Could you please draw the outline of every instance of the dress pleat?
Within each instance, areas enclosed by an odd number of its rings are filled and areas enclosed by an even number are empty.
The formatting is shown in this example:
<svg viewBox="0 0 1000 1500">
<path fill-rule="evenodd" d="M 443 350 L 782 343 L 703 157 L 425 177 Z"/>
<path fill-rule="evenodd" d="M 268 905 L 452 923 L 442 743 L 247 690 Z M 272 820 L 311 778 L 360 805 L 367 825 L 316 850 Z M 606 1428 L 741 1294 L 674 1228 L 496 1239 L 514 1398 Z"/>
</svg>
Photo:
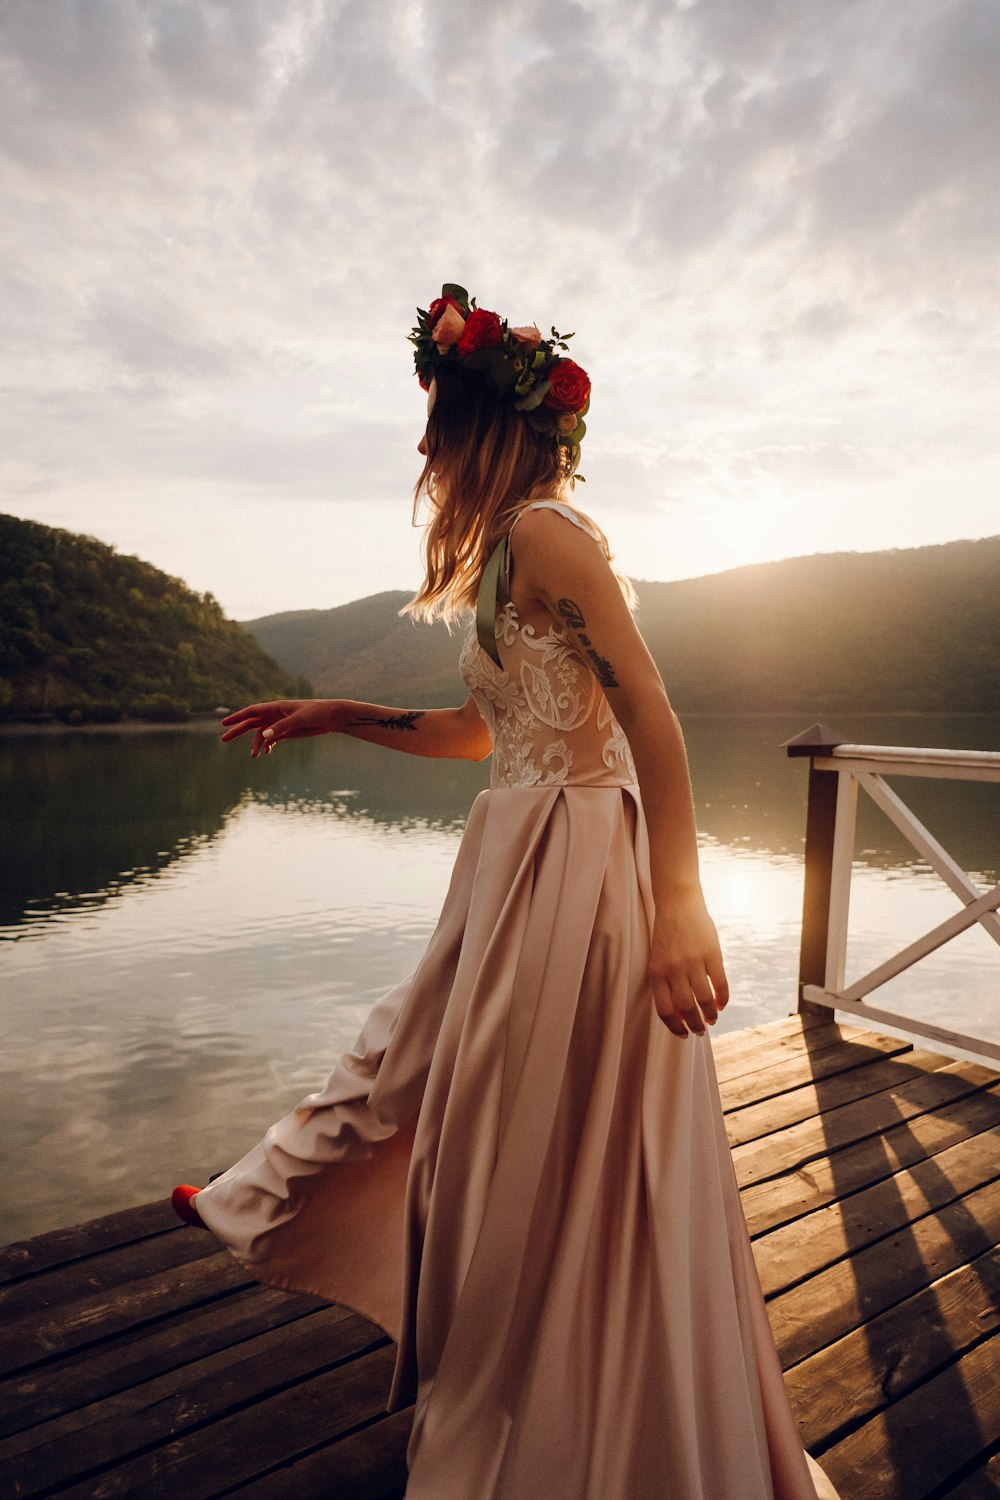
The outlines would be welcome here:
<svg viewBox="0 0 1000 1500">
<path fill-rule="evenodd" d="M 831 1482 L 805 1453 L 787 1396 L 740 1200 L 709 1035 L 677 1037 L 657 1017 L 647 977 L 653 906 L 648 833 L 630 751 L 605 699 L 582 683 L 588 670 L 557 631 L 538 637 L 512 617 L 497 630 L 509 670 L 500 670 L 469 634 L 462 669 L 494 736 L 494 778 L 472 804 L 439 920 L 417 969 L 373 1006 L 354 1049 L 339 1059 L 323 1090 L 308 1096 L 197 1198 L 204 1221 L 259 1281 L 351 1306 L 376 1321 L 399 1342 L 389 1410 L 414 1402 L 406 1500 L 838 1500 Z"/>
</svg>

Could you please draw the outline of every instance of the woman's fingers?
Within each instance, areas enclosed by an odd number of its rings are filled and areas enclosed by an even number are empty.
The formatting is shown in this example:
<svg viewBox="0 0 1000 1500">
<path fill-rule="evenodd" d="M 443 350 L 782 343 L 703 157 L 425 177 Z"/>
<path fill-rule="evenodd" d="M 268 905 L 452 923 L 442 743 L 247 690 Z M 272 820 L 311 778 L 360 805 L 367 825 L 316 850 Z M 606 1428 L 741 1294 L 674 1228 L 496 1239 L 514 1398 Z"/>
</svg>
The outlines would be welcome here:
<svg viewBox="0 0 1000 1500">
<path fill-rule="evenodd" d="M 729 984 L 721 954 L 714 954 L 707 967 L 708 974 L 715 996 L 715 1002 L 720 1011 L 728 1003 L 730 996 Z"/>
<path fill-rule="evenodd" d="M 231 725 L 253 717 L 258 717 L 274 709 L 277 705 L 273 703 L 267 704 L 255 704 L 247 706 L 224 717 L 220 722 L 224 725 Z"/>
<path fill-rule="evenodd" d="M 650 977 L 657 1013 L 672 1032 L 680 1036 L 686 1036 L 689 1030 L 703 1036 L 707 1027 L 717 1021 L 719 1011 L 728 999 L 728 989 L 722 976 L 723 999 L 711 980 L 708 964 L 696 968 L 675 967 Z"/>
</svg>

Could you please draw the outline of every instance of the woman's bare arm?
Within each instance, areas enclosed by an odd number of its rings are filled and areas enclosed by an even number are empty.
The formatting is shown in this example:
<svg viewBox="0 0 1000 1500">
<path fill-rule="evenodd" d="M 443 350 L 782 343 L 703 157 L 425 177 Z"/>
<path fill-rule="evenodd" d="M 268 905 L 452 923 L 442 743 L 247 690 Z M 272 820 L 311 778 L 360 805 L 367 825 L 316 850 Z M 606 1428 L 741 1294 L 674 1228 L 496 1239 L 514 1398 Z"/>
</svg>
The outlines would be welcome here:
<svg viewBox="0 0 1000 1500">
<path fill-rule="evenodd" d="M 252 730 L 251 757 L 270 752 L 279 741 L 332 733 L 343 733 L 383 746 L 425 756 L 484 760 L 492 750 L 492 738 L 471 694 L 462 708 L 428 709 L 402 709 L 353 700 L 278 700 L 249 706 L 221 720 L 227 731 L 220 738 L 225 742 Z"/>
<path fill-rule="evenodd" d="M 728 999 L 728 987 L 716 930 L 706 909 L 700 883 L 696 827 L 688 763 L 681 728 L 660 675 L 631 614 L 599 542 L 556 512 L 539 510 L 524 513 L 511 537 L 521 587 L 546 607 L 590 665 L 628 739 L 633 756 L 649 834 L 652 887 L 656 913 L 649 974 L 659 1015 L 675 1034 L 686 1035 L 685 1023 L 698 1033 L 704 1030 L 698 1006 L 711 1024 Z"/>
</svg>

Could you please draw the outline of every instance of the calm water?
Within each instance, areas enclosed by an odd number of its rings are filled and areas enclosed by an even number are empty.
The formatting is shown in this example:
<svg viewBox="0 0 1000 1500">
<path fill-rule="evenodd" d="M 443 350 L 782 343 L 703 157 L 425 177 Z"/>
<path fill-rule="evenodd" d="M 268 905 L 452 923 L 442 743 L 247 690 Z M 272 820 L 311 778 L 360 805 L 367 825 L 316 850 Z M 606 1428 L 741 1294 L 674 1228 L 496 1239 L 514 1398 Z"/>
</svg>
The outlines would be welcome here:
<svg viewBox="0 0 1000 1500">
<path fill-rule="evenodd" d="M 469 804 L 488 782 L 489 764 L 426 760 L 342 739 L 312 739 L 251 762 L 244 742 L 222 747 L 214 734 L 180 731 L 154 735 L 0 737 L 0 800 L 4 846 L 0 877 L 0 1162 L 4 1242 L 164 1196 L 177 1181 L 201 1182 L 253 1146 L 269 1124 L 324 1082 L 338 1053 L 352 1044 L 370 1003 L 415 968 L 441 907 Z M 723 943 L 733 996 L 712 1036 L 794 1011 L 802 888 L 805 764 L 788 760 L 779 743 L 804 728 L 802 718 L 694 718 L 684 721 L 701 833 L 703 882 Z M 956 900 L 888 822 L 861 798 L 847 974 L 856 977 L 955 910 Z M 872 1001 L 1000 1039 L 997 946 L 977 927 L 874 995 Z M 1000 879 L 1000 788 L 899 778 L 894 784 L 951 852 L 982 884 Z M 837 726 L 861 742 L 1000 749 L 1000 719 L 843 716 Z"/>
</svg>

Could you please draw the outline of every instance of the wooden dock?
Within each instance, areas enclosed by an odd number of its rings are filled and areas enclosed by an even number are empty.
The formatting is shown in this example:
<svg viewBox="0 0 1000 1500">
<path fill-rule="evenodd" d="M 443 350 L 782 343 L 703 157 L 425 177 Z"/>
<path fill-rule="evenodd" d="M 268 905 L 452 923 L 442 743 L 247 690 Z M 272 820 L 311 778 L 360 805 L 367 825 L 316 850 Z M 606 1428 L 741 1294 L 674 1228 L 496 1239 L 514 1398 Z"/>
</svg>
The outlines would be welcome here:
<svg viewBox="0 0 1000 1500">
<path fill-rule="evenodd" d="M 737 1175 L 788 1390 L 805 1442 L 847 1500 L 980 1500 L 1000 1492 L 1000 1073 L 867 1030 L 798 1015 L 712 1041 Z M 383 1414 L 395 1351 L 379 1328 L 342 1308 L 260 1287 L 206 1231 L 181 1226 L 164 1200 L 0 1249 L 0 1495 L 189 1499 L 236 1495 L 252 1500 L 390 1500 L 403 1492 L 409 1413 Z"/>
</svg>

